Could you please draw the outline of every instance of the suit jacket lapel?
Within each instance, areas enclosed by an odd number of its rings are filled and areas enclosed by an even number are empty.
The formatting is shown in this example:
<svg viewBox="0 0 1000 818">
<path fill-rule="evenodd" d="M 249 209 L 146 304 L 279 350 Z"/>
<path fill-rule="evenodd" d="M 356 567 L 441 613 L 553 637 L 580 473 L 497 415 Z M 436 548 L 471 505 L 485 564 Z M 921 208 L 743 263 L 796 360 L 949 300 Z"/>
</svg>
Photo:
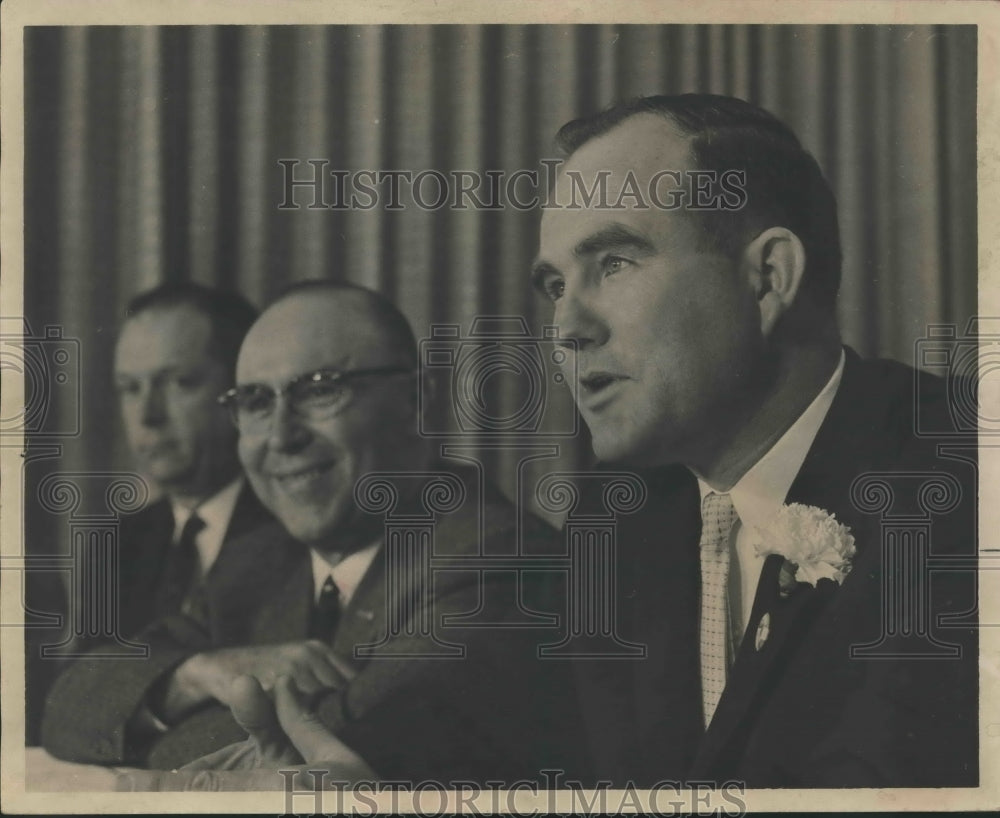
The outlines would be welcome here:
<svg viewBox="0 0 1000 818">
<path fill-rule="evenodd" d="M 307 631 L 312 589 L 311 568 L 308 549 L 290 536 L 280 524 L 274 522 L 238 539 L 232 547 L 223 549 L 206 581 L 205 612 L 215 638 L 225 644 L 265 644 L 301 639 Z"/>
<path fill-rule="evenodd" d="M 725 765 L 732 760 L 742 746 L 742 740 L 753 725 L 753 714 L 756 698 L 767 693 L 774 674 L 780 673 L 837 586 L 824 582 L 815 588 L 800 585 L 787 599 L 780 598 L 778 591 L 778 575 L 783 559 L 776 555 L 770 555 L 765 562 L 748 627 L 732 668 L 727 684 L 694 762 L 692 775 L 708 774 L 719 765 Z M 767 634 L 758 648 L 757 631 L 765 614 L 768 618 Z"/>
<path fill-rule="evenodd" d="M 174 524 L 174 519 L 169 502 L 165 498 L 157 501 L 121 525 L 119 530 L 120 566 L 120 622 L 127 637 L 132 635 L 161 614 L 157 609 L 157 590 L 165 569 L 166 561 L 170 550 Z"/>
<path fill-rule="evenodd" d="M 647 646 L 645 659 L 575 660 L 579 702 L 584 716 L 597 778 L 640 782 L 684 777 L 701 734 L 697 620 L 699 564 L 697 546 L 700 530 L 697 486 L 692 475 L 681 466 L 640 472 L 649 494 L 641 512 L 619 517 L 617 524 L 617 624 L 620 637 Z"/>
<path fill-rule="evenodd" d="M 308 632 L 314 602 L 315 586 L 309 549 L 290 536 L 276 524 L 260 531 L 258 537 L 244 538 L 239 544 L 241 561 L 260 562 L 262 570 L 252 572 L 252 577 L 243 571 L 242 595 L 256 597 L 224 612 L 226 623 L 220 629 L 227 634 L 241 634 L 242 630 L 237 621 L 245 617 L 244 608 L 253 604 L 253 642 L 267 644 L 305 639 Z M 374 642 L 386 632 L 384 550 L 380 548 L 348 605 L 344 609 L 334 637 L 334 647 L 344 656 L 353 660 L 353 645 Z M 229 591 L 228 596 L 242 593 L 240 588 Z"/>
<path fill-rule="evenodd" d="M 264 644 L 302 640 L 308 632 L 313 601 L 314 587 L 310 557 L 305 549 L 302 557 L 294 565 L 282 583 L 280 589 L 266 597 L 258 615 L 255 641 Z"/>
<path fill-rule="evenodd" d="M 636 746 L 646 755 L 644 771 L 648 782 L 681 777 L 691 762 L 702 734 L 700 707 L 699 619 L 700 559 L 698 546 L 701 530 L 699 491 L 694 476 L 685 468 L 680 467 L 645 476 L 652 498 L 661 498 L 645 555 L 639 555 L 630 561 L 637 574 L 636 584 L 640 605 L 633 606 L 632 615 L 641 618 L 634 631 L 651 648 L 646 659 L 632 664 L 636 713 L 638 717 Z"/>
<path fill-rule="evenodd" d="M 755 700 L 769 689 L 768 680 L 782 671 L 818 616 L 839 588 L 832 582 L 821 582 L 816 588 L 801 584 L 785 600 L 779 597 L 778 575 L 783 559 L 774 554 L 765 561 L 746 632 L 712 722 L 707 731 L 692 768 L 692 775 L 711 775 L 713 770 L 725 771 L 738 757 L 746 737 L 752 727 Z M 877 447 L 865 418 L 870 415 L 868 404 L 872 393 L 863 380 L 860 359 L 848 348 L 841 386 L 785 501 L 815 506 L 834 513 L 844 522 L 844 511 L 850 508 L 849 487 Z M 765 614 L 769 621 L 768 635 L 758 651 L 757 631 Z"/>
<path fill-rule="evenodd" d="M 354 656 L 354 648 L 359 645 L 365 645 L 377 642 L 386 634 L 388 629 L 385 566 L 386 562 L 384 545 L 378 549 L 348 604 L 344 609 L 334 637 L 334 647 L 337 652 L 353 661 L 357 661 Z"/>
<path fill-rule="evenodd" d="M 137 567 L 142 569 L 143 579 L 149 583 L 148 592 L 154 593 L 164 570 L 171 545 L 174 527 L 174 519 L 169 500 L 161 499 L 141 512 L 142 522 L 135 541 L 124 544 L 131 552 L 124 557 L 123 564 L 127 560 L 133 561 Z"/>
<path fill-rule="evenodd" d="M 225 538 L 227 542 L 250 532 L 274 519 L 258 499 L 248 484 L 244 483 L 239 495 L 227 528 Z"/>
<path fill-rule="evenodd" d="M 225 552 L 232 550 L 234 542 L 257 529 L 274 521 L 273 517 L 260 502 L 248 484 L 244 482 L 239 494 L 226 530 L 219 556 L 221 558 Z M 218 557 L 209 570 L 209 575 L 213 574 L 220 561 Z"/>
</svg>

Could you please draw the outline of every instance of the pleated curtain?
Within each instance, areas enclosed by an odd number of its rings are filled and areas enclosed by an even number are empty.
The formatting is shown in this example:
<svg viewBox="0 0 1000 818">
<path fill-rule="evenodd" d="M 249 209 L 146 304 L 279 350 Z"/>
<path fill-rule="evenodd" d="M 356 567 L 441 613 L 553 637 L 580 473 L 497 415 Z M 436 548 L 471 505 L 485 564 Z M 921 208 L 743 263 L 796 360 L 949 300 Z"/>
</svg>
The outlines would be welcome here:
<svg viewBox="0 0 1000 818">
<path fill-rule="evenodd" d="M 125 304 L 137 292 L 167 280 L 192 280 L 239 289 L 261 307 L 290 281 L 324 277 L 373 286 L 398 302 L 421 339 L 437 324 L 456 324 L 466 333 L 477 315 L 521 316 L 536 335 L 551 315 L 528 287 L 528 266 L 536 251 L 538 212 L 515 209 L 283 209 L 283 160 L 328 160 L 327 170 L 537 171 L 553 151 L 552 136 L 563 122 L 632 95 L 697 91 L 738 95 L 765 106 L 787 122 L 820 161 L 838 197 L 844 253 L 840 316 L 845 339 L 862 353 L 914 361 L 914 345 L 932 323 L 963 325 L 976 312 L 976 30 L 970 26 L 442 26 L 95 27 L 29 28 L 25 34 L 25 317 L 37 337 L 51 326 L 79 344 L 80 390 L 52 390 L 50 426 L 80 431 L 55 443 L 33 440 L 24 461 L 26 551 L 33 556 L 70 554 L 68 520 L 39 507 L 37 491 L 46 474 L 132 470 L 116 410 L 110 364 Z M 590 457 L 585 429 L 577 438 L 520 438 L 491 449 L 470 438 L 453 441 L 459 456 L 475 459 L 508 494 L 537 509 L 533 488 L 543 473 L 585 467 Z M 57 626 L 28 629 L 28 742 L 35 741 L 43 693 L 58 665 L 39 660 L 39 644 L 61 641 Z M 28 572 L 29 619 L 62 608 L 58 573 Z M 565 429 L 575 416 L 565 389 L 548 390 L 544 430 Z M 524 394 L 490 394 L 501 414 L 517 410 Z"/>
<path fill-rule="evenodd" d="M 964 322 L 976 309 L 975 28 L 967 26 L 399 26 L 86 27 L 29 29 L 26 35 L 26 315 L 33 326 L 57 325 L 82 344 L 82 433 L 62 447 L 62 469 L 130 468 L 109 385 L 113 344 L 125 304 L 136 292 L 166 280 L 186 279 L 238 288 L 260 306 L 290 281 L 321 277 L 354 281 L 379 289 L 400 304 L 421 339 L 433 324 L 454 323 L 467 330 L 476 315 L 522 315 L 535 334 L 550 317 L 548 308 L 528 287 L 527 270 L 536 250 L 538 213 L 508 207 L 496 210 L 281 209 L 285 172 L 278 160 L 298 160 L 297 177 L 309 175 L 308 160 L 328 160 L 327 170 L 539 170 L 539 159 L 555 156 L 551 137 L 563 122 L 631 95 L 704 91 L 738 95 L 765 106 L 790 124 L 823 167 L 838 197 L 845 258 L 840 313 L 845 339 L 862 353 L 913 361 L 913 344 L 931 322 Z M 513 469 L 520 452 L 485 451 L 486 470 L 513 494 Z M 559 442 L 560 456 L 539 469 L 575 468 L 588 460 L 586 436 Z M 572 414 L 568 394 L 552 389 L 550 412 Z M 299 203 L 309 204 L 309 190 L 296 189 Z"/>
</svg>

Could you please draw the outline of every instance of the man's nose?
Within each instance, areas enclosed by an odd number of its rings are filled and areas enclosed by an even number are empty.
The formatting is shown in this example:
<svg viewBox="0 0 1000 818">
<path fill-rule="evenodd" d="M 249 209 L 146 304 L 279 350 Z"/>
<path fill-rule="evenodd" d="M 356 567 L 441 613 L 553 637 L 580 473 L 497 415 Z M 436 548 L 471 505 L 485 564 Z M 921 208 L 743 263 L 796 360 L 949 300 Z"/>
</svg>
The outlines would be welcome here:
<svg viewBox="0 0 1000 818">
<path fill-rule="evenodd" d="M 150 427 L 162 425 L 167 417 L 164 391 L 160 385 L 150 384 L 144 388 L 141 397 L 141 417 L 143 425 Z"/>
<path fill-rule="evenodd" d="M 289 403 L 284 395 L 278 395 L 275 399 L 275 403 L 271 418 L 269 437 L 270 446 L 276 451 L 289 452 L 296 451 L 304 447 L 309 441 L 311 433 L 301 417 Z"/>
<path fill-rule="evenodd" d="M 608 333 L 607 327 L 594 300 L 593 294 L 585 290 L 577 291 L 567 288 L 562 297 L 556 302 L 553 320 L 558 328 L 560 338 L 566 341 L 561 346 L 583 350 L 590 346 L 601 346 L 607 341 Z"/>
</svg>

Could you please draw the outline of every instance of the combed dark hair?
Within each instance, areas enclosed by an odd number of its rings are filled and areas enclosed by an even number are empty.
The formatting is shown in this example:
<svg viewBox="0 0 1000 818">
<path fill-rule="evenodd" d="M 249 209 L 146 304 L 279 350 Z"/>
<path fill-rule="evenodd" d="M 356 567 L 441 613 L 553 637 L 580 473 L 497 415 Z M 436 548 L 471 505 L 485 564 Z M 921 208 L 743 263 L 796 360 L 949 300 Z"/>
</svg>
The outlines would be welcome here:
<svg viewBox="0 0 1000 818">
<path fill-rule="evenodd" d="M 639 97 L 620 103 L 592 116 L 575 119 L 562 127 L 555 138 L 558 146 L 567 157 L 589 141 L 637 114 L 649 113 L 664 117 L 689 139 L 694 169 L 717 171 L 736 170 L 746 172 L 746 205 L 740 210 L 698 210 L 689 212 L 697 218 L 711 245 L 735 259 L 748 242 L 768 227 L 783 226 L 795 233 L 805 246 L 807 266 L 801 290 L 819 307 L 833 310 L 840 281 L 842 260 L 835 198 L 815 159 L 804 149 L 791 129 L 769 112 L 738 98 L 705 94 Z"/>
<path fill-rule="evenodd" d="M 417 345 L 413 331 L 407 318 L 392 301 L 382 294 L 367 287 L 355 283 L 325 279 L 310 279 L 292 283 L 280 291 L 272 303 L 272 305 L 291 296 L 312 291 L 335 292 L 355 292 L 363 297 L 374 322 L 384 334 L 392 347 L 404 355 L 406 365 L 416 369 L 418 365 Z"/>
<path fill-rule="evenodd" d="M 224 365 L 230 378 L 234 377 L 237 358 L 245 335 L 258 316 L 258 311 L 248 300 L 238 293 L 209 287 L 193 282 L 170 282 L 140 293 L 129 302 L 126 308 L 126 319 L 147 312 L 187 306 L 206 316 L 211 326 L 210 354 Z"/>
</svg>

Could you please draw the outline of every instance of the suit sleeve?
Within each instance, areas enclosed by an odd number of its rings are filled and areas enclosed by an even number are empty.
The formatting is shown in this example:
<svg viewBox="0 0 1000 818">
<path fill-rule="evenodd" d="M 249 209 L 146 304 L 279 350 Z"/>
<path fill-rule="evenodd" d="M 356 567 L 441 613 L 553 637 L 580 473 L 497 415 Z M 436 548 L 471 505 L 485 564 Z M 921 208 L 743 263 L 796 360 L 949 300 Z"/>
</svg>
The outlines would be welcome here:
<svg viewBox="0 0 1000 818">
<path fill-rule="evenodd" d="M 97 656 L 98 649 L 70 664 L 58 679 L 47 697 L 42 726 L 42 741 L 46 750 L 56 757 L 69 761 L 102 764 L 134 763 L 140 760 L 143 748 L 131 740 L 126 726 L 142 705 L 155 683 L 189 657 L 211 646 L 207 628 L 198 617 L 174 616 L 155 622 L 134 640 L 149 647 L 146 658 L 129 659 Z"/>
<path fill-rule="evenodd" d="M 144 629 L 134 641 L 149 645 L 148 657 L 135 660 L 113 660 L 85 657 L 70 664 L 47 697 L 42 729 L 42 743 L 51 754 L 70 761 L 109 764 L 134 763 L 160 764 L 170 768 L 218 747 L 217 741 L 234 740 L 244 737 L 225 707 L 210 706 L 185 718 L 164 734 L 134 742 L 126 728 L 156 683 L 190 656 L 214 648 L 254 643 L 248 628 L 260 601 L 272 595 L 274 589 L 303 558 L 302 552 L 291 547 L 279 528 L 272 526 L 257 530 L 226 544 L 209 578 L 209 585 L 190 615 L 164 616 Z"/>
</svg>

